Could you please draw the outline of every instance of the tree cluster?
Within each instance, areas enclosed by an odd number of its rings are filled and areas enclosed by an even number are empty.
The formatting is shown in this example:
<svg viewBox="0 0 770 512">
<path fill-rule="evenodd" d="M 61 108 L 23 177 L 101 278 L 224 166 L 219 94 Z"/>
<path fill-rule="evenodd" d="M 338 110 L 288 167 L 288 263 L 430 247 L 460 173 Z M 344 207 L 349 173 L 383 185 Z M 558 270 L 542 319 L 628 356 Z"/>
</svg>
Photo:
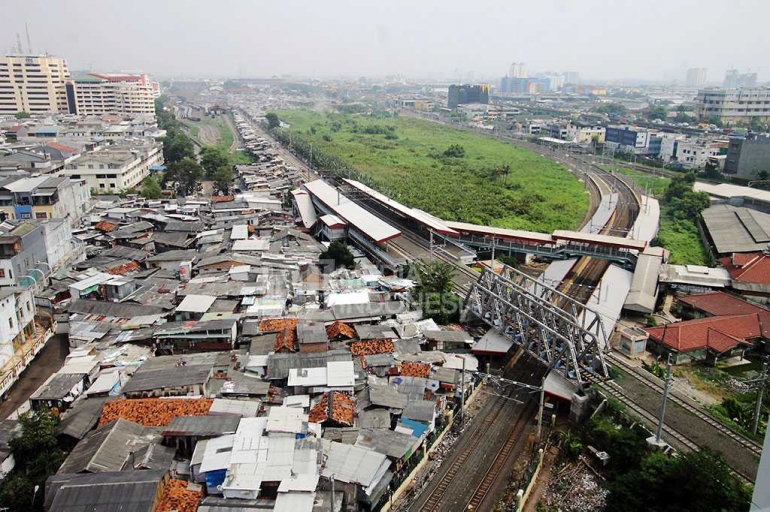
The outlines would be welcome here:
<svg viewBox="0 0 770 512">
<path fill-rule="evenodd" d="M 590 420 L 583 433 L 584 442 L 610 454 L 610 463 L 606 476 L 609 493 L 605 510 L 630 512 L 703 510 L 726 511 L 748 510 L 751 497 L 751 489 L 734 476 L 721 456 L 707 449 L 683 454 L 678 457 L 671 457 L 659 452 L 650 452 L 646 440 L 650 433 L 636 424 L 630 424 L 627 420 L 611 419 L 612 410 L 609 415 L 600 415 Z"/>
<path fill-rule="evenodd" d="M 31 411 L 18 416 L 21 433 L 10 441 L 10 449 L 15 461 L 15 467 L 0 483 L 0 506 L 7 507 L 11 510 L 42 510 L 46 478 L 55 473 L 64 460 L 66 455 L 59 446 L 55 431 L 58 420 L 48 408 L 35 411 Z"/>
<path fill-rule="evenodd" d="M 675 218 L 686 219 L 692 220 L 698 218 L 701 212 L 710 205 L 710 198 L 705 192 L 693 192 L 693 185 L 695 181 L 695 173 L 688 173 L 672 179 L 668 186 L 664 195 L 664 201 L 672 213 Z"/>
<path fill-rule="evenodd" d="M 327 273 L 339 268 L 355 269 L 355 262 L 353 254 L 343 242 L 337 241 L 332 241 L 328 249 L 320 254 L 319 258 L 321 261 L 325 260 L 334 262 L 334 268 L 330 268 L 329 265 L 325 266 L 325 270 Z"/>
<path fill-rule="evenodd" d="M 425 262 L 417 261 L 410 267 L 411 277 L 417 284 L 412 290 L 412 298 L 421 306 L 424 318 L 431 318 L 438 324 L 448 324 L 458 321 L 461 305 L 461 299 L 451 291 L 455 268 L 450 264 L 439 261 Z"/>
</svg>

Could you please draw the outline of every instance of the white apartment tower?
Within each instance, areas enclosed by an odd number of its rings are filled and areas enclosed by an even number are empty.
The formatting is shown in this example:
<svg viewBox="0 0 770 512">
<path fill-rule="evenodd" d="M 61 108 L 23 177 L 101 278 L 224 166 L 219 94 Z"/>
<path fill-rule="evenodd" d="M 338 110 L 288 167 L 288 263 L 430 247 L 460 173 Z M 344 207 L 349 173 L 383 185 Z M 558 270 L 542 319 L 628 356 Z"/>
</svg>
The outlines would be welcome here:
<svg viewBox="0 0 770 512">
<path fill-rule="evenodd" d="M 68 112 L 65 88 L 65 83 L 69 76 L 66 60 L 60 58 L 46 55 L 7 55 L 0 58 L 0 115 L 14 114 L 22 111 L 31 114 L 42 114 L 54 112 Z"/>
<path fill-rule="evenodd" d="M 513 78 L 527 78 L 527 68 L 525 63 L 521 62 L 515 62 L 510 65 L 508 77 Z"/>
<path fill-rule="evenodd" d="M 701 87 L 705 85 L 706 81 L 707 72 L 706 68 L 691 68 L 687 70 L 686 81 L 686 85 L 692 87 Z"/>
<path fill-rule="evenodd" d="M 66 85 L 68 106 L 70 113 L 81 115 L 102 115 L 111 113 L 120 114 L 155 114 L 154 100 L 156 96 L 153 84 L 146 75 L 90 73 L 91 74 L 68 81 Z"/>
</svg>

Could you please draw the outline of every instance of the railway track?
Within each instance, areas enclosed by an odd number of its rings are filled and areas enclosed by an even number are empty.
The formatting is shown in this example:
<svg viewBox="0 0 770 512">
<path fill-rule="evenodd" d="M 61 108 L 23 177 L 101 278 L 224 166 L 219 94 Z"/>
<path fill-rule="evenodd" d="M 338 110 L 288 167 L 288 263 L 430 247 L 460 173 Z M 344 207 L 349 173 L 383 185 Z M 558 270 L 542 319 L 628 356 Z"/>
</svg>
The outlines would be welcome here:
<svg viewBox="0 0 770 512">
<path fill-rule="evenodd" d="M 532 413 L 536 412 L 536 406 L 534 402 L 529 402 L 521 412 L 519 418 L 507 438 L 505 442 L 496 455 L 492 464 L 485 473 L 484 477 L 475 490 L 472 496 L 466 504 L 464 510 L 478 510 L 484 501 L 498 476 L 499 476 L 509 456 L 514 449 L 517 443 L 521 441 L 521 436 L 527 424 L 527 418 L 531 417 Z"/>
<path fill-rule="evenodd" d="M 467 438 L 465 444 L 459 446 L 460 451 L 440 478 L 422 503 L 414 503 L 410 510 L 424 512 L 434 512 L 447 510 L 446 496 L 453 493 L 462 493 L 463 487 L 468 476 L 461 473 L 469 469 L 466 465 L 482 443 L 493 431 L 496 422 L 508 419 L 513 421 L 508 432 L 504 434 L 504 440 L 492 458 L 484 458 L 485 467 L 470 468 L 475 471 L 483 472 L 483 476 L 477 485 L 473 486 L 462 500 L 466 505 L 462 510 L 477 510 L 492 488 L 526 428 L 536 404 L 528 399 L 526 390 L 519 388 L 513 388 L 504 395 L 495 397 L 493 402 L 489 407 L 489 412 L 472 431 L 466 431 Z M 510 364 L 509 378 L 519 381 L 534 382 L 542 378 L 543 369 L 524 352 L 520 350 L 512 359 L 511 363 L 515 363 L 523 356 L 526 360 L 518 364 Z M 513 417 L 507 417 L 512 413 Z"/>
<path fill-rule="evenodd" d="M 762 451 L 762 445 L 739 433 L 720 422 L 715 418 L 702 410 L 688 401 L 677 396 L 673 393 L 669 393 L 668 400 L 710 425 L 721 433 L 730 438 L 748 450 L 759 456 Z M 627 373 L 641 382 L 646 386 L 661 394 L 663 393 L 664 388 L 664 384 L 655 379 L 644 370 L 633 366 L 629 364 L 613 354 L 609 354 L 608 358 L 613 363 L 620 367 Z"/>
</svg>

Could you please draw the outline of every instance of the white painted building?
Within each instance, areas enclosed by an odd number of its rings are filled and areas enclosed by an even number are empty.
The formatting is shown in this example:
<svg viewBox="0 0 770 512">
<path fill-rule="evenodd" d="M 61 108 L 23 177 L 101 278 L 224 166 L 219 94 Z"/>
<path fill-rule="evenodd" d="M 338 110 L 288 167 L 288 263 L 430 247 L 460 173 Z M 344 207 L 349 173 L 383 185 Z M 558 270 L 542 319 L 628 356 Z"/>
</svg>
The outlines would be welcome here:
<svg viewBox="0 0 770 512">
<path fill-rule="evenodd" d="M 137 144 L 106 148 L 87 153 L 65 166 L 65 175 L 73 179 L 84 179 L 89 189 L 101 192 L 115 192 L 139 185 L 150 173 L 150 167 L 162 164 L 163 160 L 162 148 L 160 144 L 152 142 L 142 142 Z"/>
<path fill-rule="evenodd" d="M 566 139 L 581 144 L 591 144 L 596 136 L 598 144 L 603 144 L 605 141 L 605 127 L 600 125 L 586 125 L 570 123 L 565 130 L 567 130 Z"/>
<path fill-rule="evenodd" d="M 122 114 L 155 114 L 153 86 L 147 75 L 90 73 L 91 74 L 68 81 L 66 87 L 69 112 L 80 115 L 101 115 L 113 113 Z"/>
</svg>

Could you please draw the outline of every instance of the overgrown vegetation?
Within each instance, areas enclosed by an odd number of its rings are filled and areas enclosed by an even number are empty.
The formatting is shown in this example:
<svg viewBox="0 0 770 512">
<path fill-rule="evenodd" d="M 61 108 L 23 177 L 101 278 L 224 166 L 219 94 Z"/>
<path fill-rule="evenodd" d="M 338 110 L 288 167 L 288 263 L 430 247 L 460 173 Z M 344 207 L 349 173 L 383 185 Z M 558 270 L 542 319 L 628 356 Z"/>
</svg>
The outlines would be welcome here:
<svg viewBox="0 0 770 512">
<path fill-rule="evenodd" d="M 646 439 L 650 434 L 637 423 L 630 420 L 613 407 L 607 407 L 606 412 L 592 418 L 584 428 L 582 434 L 582 444 L 590 445 L 610 455 L 610 461 L 604 474 L 609 492 L 605 509 L 609 512 L 618 511 L 631 512 L 700 510 L 733 511 L 748 510 L 752 489 L 734 476 L 721 456 L 707 449 L 682 454 L 678 457 L 670 457 L 662 453 L 650 451 Z M 564 436 L 562 446 L 568 456 L 581 445 L 573 436 Z"/>
<path fill-rule="evenodd" d="M 441 218 L 509 228 L 550 232 L 555 229 L 571 229 L 576 227 L 587 209 L 587 198 L 582 186 L 565 168 L 533 152 L 478 135 L 416 119 L 381 115 L 327 114 L 304 110 L 278 111 L 278 117 L 292 127 L 274 130 L 276 137 L 287 145 L 291 134 L 291 142 L 296 151 L 308 159 L 312 151 L 313 166 L 327 173 L 357 179 L 410 206 L 425 210 Z"/>
<path fill-rule="evenodd" d="M 338 268 L 346 268 L 351 269 L 355 268 L 355 263 L 354 256 L 345 244 L 339 241 L 332 241 L 328 249 L 320 254 L 319 260 L 332 260 L 334 263 L 334 267 L 326 266 L 325 271 L 330 272 Z"/>
<path fill-rule="evenodd" d="M 709 205 L 708 196 L 704 193 L 697 193 L 691 190 L 696 176 L 691 173 L 672 178 L 649 175 L 627 168 L 614 169 L 618 173 L 631 176 L 640 188 L 660 201 L 661 213 L 658 236 L 654 242 L 669 250 L 671 254 L 669 262 L 675 264 L 709 265 L 710 258 L 698 232 L 697 221 L 701 211 Z"/>
<path fill-rule="evenodd" d="M 458 322 L 462 299 L 451 291 L 454 275 L 456 271 L 453 265 L 439 261 L 425 262 L 416 261 L 410 267 L 411 277 L 417 284 L 412 290 L 412 297 L 422 308 L 424 318 L 431 318 L 440 325 Z"/>
<path fill-rule="evenodd" d="M 12 510 L 43 510 L 45 481 L 50 475 L 54 474 L 66 457 L 65 452 L 59 447 L 55 432 L 58 420 L 49 409 L 42 409 L 36 412 L 30 411 L 19 416 L 20 435 L 12 439 L 9 444 L 15 461 L 15 467 L 0 483 L 0 506 Z"/>
</svg>

